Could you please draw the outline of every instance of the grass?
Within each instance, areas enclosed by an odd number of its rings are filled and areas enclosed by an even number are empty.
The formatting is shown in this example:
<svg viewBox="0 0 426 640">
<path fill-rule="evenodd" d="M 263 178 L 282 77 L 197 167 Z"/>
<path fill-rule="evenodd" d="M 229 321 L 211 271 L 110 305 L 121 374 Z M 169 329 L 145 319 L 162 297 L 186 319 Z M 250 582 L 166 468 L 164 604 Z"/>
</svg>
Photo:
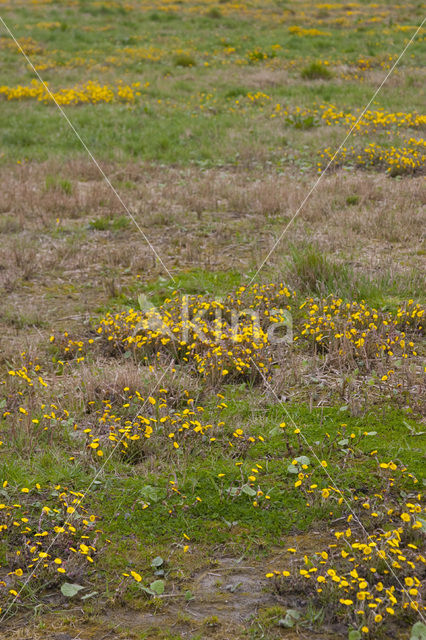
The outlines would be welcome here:
<svg viewBox="0 0 426 640">
<path fill-rule="evenodd" d="M 332 75 L 328 68 L 321 64 L 322 63 L 312 62 L 311 64 L 303 68 L 301 72 L 301 78 L 311 80 L 321 79 L 326 80 L 331 79 Z"/>
<path fill-rule="evenodd" d="M 381 308 L 391 308 L 395 301 L 407 298 L 421 296 L 423 288 L 416 272 L 409 272 L 397 277 L 390 271 L 371 277 L 364 273 L 354 275 L 347 264 L 334 262 L 327 254 L 323 253 L 313 246 L 302 246 L 290 248 L 290 257 L 287 264 L 286 274 L 288 281 L 293 283 L 296 287 L 307 295 L 322 296 L 332 293 L 346 301 L 355 299 L 364 300 Z M 352 200 L 347 204 L 352 205 Z"/>
<path fill-rule="evenodd" d="M 272 120 L 254 105 L 241 119 L 241 106 L 237 109 L 232 98 L 234 78 L 251 92 L 263 91 L 272 105 L 311 106 L 315 103 L 334 102 L 349 109 L 367 104 L 378 82 L 376 75 L 385 71 L 390 60 L 403 46 L 405 34 L 394 27 L 378 33 L 379 42 L 351 20 L 340 7 L 325 19 L 328 36 L 292 35 L 291 27 L 300 23 L 298 12 L 290 16 L 287 29 L 276 23 L 276 11 L 288 12 L 271 3 L 261 9 L 255 6 L 247 10 L 248 30 L 245 21 L 237 21 L 234 8 L 218 19 L 218 7 L 210 8 L 206 16 L 196 4 L 192 13 L 187 4 L 181 19 L 172 13 L 148 15 L 141 11 L 96 12 L 93 7 L 80 7 L 87 22 L 85 32 L 79 30 L 79 11 L 69 11 L 66 18 L 53 8 L 45 8 L 43 21 L 29 23 L 24 7 L 13 13 L 15 33 L 42 69 L 43 75 L 54 89 L 94 79 L 107 83 L 117 80 L 117 69 L 122 82 L 150 83 L 135 105 L 98 105 L 98 109 L 83 106 L 69 116 L 93 152 L 104 156 L 183 164 L 202 162 L 211 165 L 236 163 L 245 150 L 245 121 L 249 119 L 251 132 L 257 140 L 256 151 L 262 164 L 264 155 L 275 164 L 280 157 L 277 132 L 281 127 L 281 120 Z M 5 130 L 3 159 L 43 159 L 56 155 L 62 157 L 81 152 L 80 145 L 54 108 L 35 104 L 31 109 L 11 104 L 2 107 Z M 410 106 L 421 111 L 422 105 L 415 83 L 405 83 L 404 75 L 395 73 L 392 81 L 405 89 L 396 92 L 392 83 L 383 87 L 375 103 L 376 108 L 400 111 Z M 4 53 L 8 74 L 0 78 L 0 84 L 29 83 L 34 77 L 4 36 Z M 416 14 L 415 3 L 403 9 L 383 8 L 394 25 Z M 403 61 L 408 68 L 416 68 L 416 57 L 421 55 L 421 42 L 412 47 L 413 56 Z M 114 24 L 108 25 L 108 38 L 98 38 L 106 15 L 114 15 Z M 332 24 L 343 16 L 351 37 Z M 310 83 L 318 75 L 329 80 L 326 84 Z M 358 54 L 367 51 L 365 60 Z M 356 48 L 352 44 L 352 36 L 356 38 Z M 181 89 L 185 84 L 190 92 Z"/>
<path fill-rule="evenodd" d="M 386 165 L 359 167 L 353 158 L 367 146 L 402 149 L 407 138 L 421 139 L 422 40 L 418 37 L 376 97 L 371 109 L 389 113 L 385 126 L 377 114 L 349 139 L 346 159 L 324 175 L 292 223 L 292 217 L 317 179 L 319 164 L 338 146 L 408 40 L 420 18 L 418 4 L 315 7 L 306 3 L 253 2 L 242 7 L 228 3 L 185 2 L 178 5 L 80 1 L 76 3 L 4 4 L 4 17 L 52 90 L 71 97 L 89 80 L 114 97 L 108 103 L 92 96 L 94 104 L 64 104 L 64 109 L 171 273 L 170 279 L 56 108 L 34 98 L 6 100 L 10 87 L 29 86 L 34 75 L 5 33 L 1 34 L 0 121 L 4 131 L 0 167 L 2 198 L 0 205 L 0 526 L 0 606 L 5 613 L 0 638 L 43 638 L 58 634 L 143 638 L 281 638 L 293 633 L 332 638 L 408 638 L 417 616 L 381 556 L 368 579 L 368 591 L 385 582 L 398 596 L 394 617 L 381 605 L 378 622 L 366 608 L 362 623 L 327 577 L 328 568 L 345 578 L 345 555 L 339 557 L 341 541 L 367 543 L 387 534 L 400 545 L 393 570 L 401 582 L 425 579 L 419 556 L 424 545 L 423 503 L 419 491 L 424 480 L 424 328 L 423 165 L 411 174 L 403 162 L 386 173 Z M 275 343 L 268 332 L 277 317 L 295 340 Z M 320 594 L 299 570 L 311 566 L 327 581 Z M 262 345 L 242 309 L 256 310 L 266 342 Z M 69 600 L 61 591 L 64 581 L 84 587 Z M 45 565 L 24 585 L 38 553 Z M 196 326 L 185 344 L 185 312 Z M 270 283 L 286 283 L 288 296 L 278 292 Z M 321 106 L 336 105 L 326 121 Z M 210 346 L 204 341 L 218 329 L 220 333 Z M 317 563 L 322 550 L 328 550 L 326 564 Z M 260 273 L 257 268 L 280 239 Z M 239 323 L 234 336 L 225 320 Z M 357 560 L 360 575 L 368 565 Z"/>
<path fill-rule="evenodd" d="M 102 217 L 92 221 L 89 224 L 90 229 L 95 230 L 102 231 L 111 230 L 116 231 L 127 228 L 130 224 L 130 219 L 126 216 L 119 216 L 114 218 L 110 218 Z"/>
</svg>

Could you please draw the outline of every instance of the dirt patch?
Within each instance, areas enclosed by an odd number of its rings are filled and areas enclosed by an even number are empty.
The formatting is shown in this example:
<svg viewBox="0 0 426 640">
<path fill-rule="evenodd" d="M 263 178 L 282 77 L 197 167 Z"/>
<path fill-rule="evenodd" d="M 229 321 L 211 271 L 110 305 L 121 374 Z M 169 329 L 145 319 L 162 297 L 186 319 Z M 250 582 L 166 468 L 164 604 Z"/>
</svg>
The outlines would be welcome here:
<svg viewBox="0 0 426 640">
<path fill-rule="evenodd" d="M 340 640 L 346 637 L 346 629 L 338 626 L 322 628 L 321 632 L 307 628 L 303 625 L 296 630 L 280 627 L 277 623 L 277 611 L 284 617 L 287 609 L 299 609 L 302 614 L 310 602 L 302 595 L 283 597 L 270 590 L 265 574 L 267 567 L 261 560 L 224 556 L 199 569 L 195 569 L 189 579 L 175 582 L 162 597 L 155 600 L 148 600 L 141 594 L 140 603 L 134 603 L 141 608 L 111 607 L 89 617 L 79 608 L 61 610 L 30 622 L 24 619 L 18 621 L 5 633 L 0 633 L 0 640 L 129 640 L 143 638 L 156 639 L 171 638 L 208 638 L 216 640 L 236 640 L 247 637 L 249 629 L 262 632 L 252 637 L 267 637 L 271 639 L 291 639 Z M 312 536 L 302 536 L 291 537 L 291 543 L 304 549 L 312 546 Z M 283 551 L 278 549 L 268 558 L 268 564 L 281 560 Z"/>
</svg>

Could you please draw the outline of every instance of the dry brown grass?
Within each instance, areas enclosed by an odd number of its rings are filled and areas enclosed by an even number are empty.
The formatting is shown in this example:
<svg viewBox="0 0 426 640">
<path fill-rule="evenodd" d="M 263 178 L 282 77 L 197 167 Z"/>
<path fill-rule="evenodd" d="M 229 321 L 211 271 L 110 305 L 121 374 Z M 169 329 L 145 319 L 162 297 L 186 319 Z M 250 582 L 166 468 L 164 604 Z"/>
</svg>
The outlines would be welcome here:
<svg viewBox="0 0 426 640">
<path fill-rule="evenodd" d="M 91 402 L 98 404 L 101 400 L 108 400 L 112 403 L 119 402 L 124 403 L 129 395 L 134 395 L 137 390 L 145 399 L 152 393 L 153 385 L 157 379 L 158 389 L 167 389 L 168 405 L 177 407 L 186 397 L 183 393 L 185 389 L 190 392 L 193 399 L 197 398 L 201 392 L 201 386 L 199 380 L 181 369 L 177 372 L 173 372 L 170 368 L 161 378 L 160 371 L 129 361 L 125 362 L 113 359 L 106 359 L 100 356 L 94 363 L 82 365 L 79 370 L 61 380 L 62 391 L 72 388 L 74 400 L 84 409 Z M 56 388 L 54 393 L 55 397 L 61 390 Z"/>
<path fill-rule="evenodd" d="M 57 167 L 51 162 L 0 168 L 3 194 L 0 216 L 0 271 L 2 348 L 13 338 L 44 335 L 53 327 L 60 329 L 91 315 L 128 289 L 138 274 L 144 281 L 156 278 L 163 270 L 132 223 L 125 228 L 98 230 L 89 227 L 92 220 L 125 215 L 112 193 L 90 162 L 76 159 Z M 303 199 L 315 178 L 286 171 L 280 174 L 263 170 L 174 168 L 167 169 L 133 164 L 124 166 L 108 163 L 105 169 L 169 269 L 205 268 L 216 270 L 237 269 L 242 275 L 260 264 Z M 309 242 L 339 261 L 350 262 L 356 270 L 374 273 L 391 268 L 396 276 L 414 269 L 424 274 L 424 194 L 422 178 L 394 180 L 376 174 L 337 172 L 323 179 L 278 247 L 271 260 L 277 276 L 290 246 Z M 71 193 L 66 193 L 46 178 L 57 175 L 71 184 Z"/>
</svg>

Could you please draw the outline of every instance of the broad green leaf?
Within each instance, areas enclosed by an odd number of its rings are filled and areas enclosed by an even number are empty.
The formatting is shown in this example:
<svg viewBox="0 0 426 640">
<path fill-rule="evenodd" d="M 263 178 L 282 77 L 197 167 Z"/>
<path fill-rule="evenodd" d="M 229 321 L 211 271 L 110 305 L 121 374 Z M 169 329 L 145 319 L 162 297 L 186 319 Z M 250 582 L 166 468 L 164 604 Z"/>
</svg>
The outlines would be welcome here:
<svg viewBox="0 0 426 640">
<path fill-rule="evenodd" d="M 278 626 L 286 628 L 290 628 L 294 626 L 294 621 L 292 618 L 288 618 L 287 615 L 284 619 L 280 619 L 278 622 Z"/>
<path fill-rule="evenodd" d="M 251 497 L 253 497 L 257 495 L 257 493 L 253 488 L 248 485 L 244 485 L 242 488 L 242 492 L 250 496 Z"/>
<path fill-rule="evenodd" d="M 277 427 L 273 427 L 269 432 L 269 436 L 272 437 L 280 434 L 281 432 L 282 434 L 282 430 L 280 427 L 276 426 Z"/>
<path fill-rule="evenodd" d="M 140 491 L 139 493 L 140 497 L 147 501 L 155 503 L 156 502 L 158 502 L 161 496 L 161 491 L 157 488 L 151 485 L 145 485 Z"/>
<path fill-rule="evenodd" d="M 296 620 L 300 619 L 301 615 L 301 614 L 298 610 L 292 609 L 287 609 L 286 615 L 288 615 L 292 617 Z"/>
<path fill-rule="evenodd" d="M 153 567 L 160 567 L 163 563 L 164 562 L 162 557 L 158 556 L 152 560 L 151 565 Z"/>
<path fill-rule="evenodd" d="M 356 630 L 350 630 L 348 636 L 348 640 L 361 640 L 362 637 L 360 631 Z"/>
<path fill-rule="evenodd" d="M 84 587 L 78 584 L 68 583 L 66 582 L 61 585 L 61 593 L 66 597 L 72 597 L 76 595 L 80 590 L 84 589 Z"/>
<path fill-rule="evenodd" d="M 156 580 L 151 583 L 150 586 L 151 591 L 155 593 L 153 594 L 159 595 L 163 594 L 165 589 L 165 585 L 164 580 Z"/>
<path fill-rule="evenodd" d="M 419 621 L 412 626 L 410 640 L 426 640 L 426 625 L 422 622 Z"/>
<path fill-rule="evenodd" d="M 288 609 L 285 618 L 279 620 L 278 625 L 285 628 L 293 628 L 300 616 L 301 615 L 299 611 L 291 609 Z"/>
</svg>

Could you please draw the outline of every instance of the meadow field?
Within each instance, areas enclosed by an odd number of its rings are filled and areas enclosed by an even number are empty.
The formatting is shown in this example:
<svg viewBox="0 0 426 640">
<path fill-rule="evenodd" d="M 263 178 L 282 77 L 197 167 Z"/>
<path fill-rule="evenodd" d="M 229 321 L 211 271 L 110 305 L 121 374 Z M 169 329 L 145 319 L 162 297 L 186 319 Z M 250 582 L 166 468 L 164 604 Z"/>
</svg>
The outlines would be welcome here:
<svg viewBox="0 0 426 640">
<path fill-rule="evenodd" d="M 0 0 L 0 640 L 257 640 L 300 639 L 333 640 L 426 639 L 425 468 L 426 403 L 425 278 L 425 31 L 422 2 L 265 0 Z"/>
</svg>

